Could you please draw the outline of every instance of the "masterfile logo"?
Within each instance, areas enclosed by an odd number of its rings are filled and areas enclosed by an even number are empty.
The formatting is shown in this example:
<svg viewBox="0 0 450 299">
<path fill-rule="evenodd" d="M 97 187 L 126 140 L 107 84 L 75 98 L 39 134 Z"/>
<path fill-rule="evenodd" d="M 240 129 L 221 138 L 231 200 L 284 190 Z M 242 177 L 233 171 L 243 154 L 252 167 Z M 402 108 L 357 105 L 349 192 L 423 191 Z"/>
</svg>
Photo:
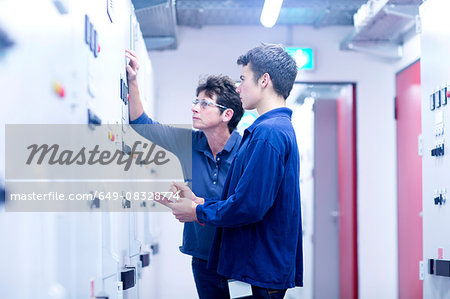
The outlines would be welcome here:
<svg viewBox="0 0 450 299">
<path fill-rule="evenodd" d="M 187 136 L 172 140 L 157 140 L 164 148 L 143 137 L 144 136 L 157 136 L 162 129 L 157 125 L 111 125 L 90 126 L 86 125 L 6 125 L 5 135 L 6 139 L 5 145 L 6 155 L 5 189 L 9 195 L 5 199 L 6 211 L 137 211 L 148 211 L 149 207 L 156 211 L 168 211 L 164 206 L 155 204 L 159 200 L 176 200 L 179 195 L 169 191 L 172 182 L 184 182 L 186 178 L 191 178 L 192 164 L 192 130 L 190 125 L 178 126 L 181 132 L 185 132 Z M 174 154 L 167 149 L 177 148 Z M 184 159 L 182 168 L 179 162 L 180 158 Z M 136 132 L 147 132 L 143 136 Z"/>
<path fill-rule="evenodd" d="M 116 163 L 119 165 L 124 165 L 124 170 L 128 171 L 134 159 L 137 165 L 143 163 L 147 165 L 153 163 L 156 165 L 163 165 L 169 162 L 171 159 L 165 159 L 167 153 L 163 150 L 159 150 L 153 155 L 156 145 L 154 144 L 143 143 L 139 141 L 135 141 L 131 151 L 132 154 L 126 154 L 121 150 L 116 149 L 114 153 L 107 150 L 99 151 L 100 145 L 95 145 L 93 149 L 87 151 L 86 147 L 82 147 L 77 153 L 72 150 L 64 150 L 60 151 L 60 146 L 56 144 L 51 145 L 45 144 L 40 145 L 34 143 L 26 148 L 30 150 L 30 154 L 26 162 L 27 165 L 32 164 L 36 155 L 39 154 L 35 162 L 36 164 L 41 165 L 46 158 L 48 165 L 60 164 L 58 165 L 71 165 L 75 163 L 78 165 L 96 165 L 94 164 L 107 165 L 112 163 Z M 143 149 L 148 149 L 146 152 L 137 150 L 137 148 L 142 144 Z M 144 159 L 144 153 L 146 154 Z"/>
</svg>

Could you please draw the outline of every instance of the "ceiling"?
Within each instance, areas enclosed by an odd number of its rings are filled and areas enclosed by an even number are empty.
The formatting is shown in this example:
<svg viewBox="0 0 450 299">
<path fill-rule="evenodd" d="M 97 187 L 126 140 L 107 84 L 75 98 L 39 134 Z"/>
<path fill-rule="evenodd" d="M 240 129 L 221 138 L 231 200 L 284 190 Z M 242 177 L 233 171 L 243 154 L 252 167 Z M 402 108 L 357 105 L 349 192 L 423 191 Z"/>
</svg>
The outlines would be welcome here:
<svg viewBox="0 0 450 299">
<path fill-rule="evenodd" d="M 177 30 L 179 26 L 186 26 L 198 28 L 206 26 L 234 26 L 238 25 L 261 26 L 260 17 L 264 2 L 263 0 L 132 0 L 135 10 L 148 50 L 155 50 L 176 49 L 178 45 Z M 389 0 L 381 11 L 374 16 L 367 26 L 354 31 L 347 39 L 342 42 L 341 50 L 372 48 L 383 56 L 395 58 L 399 58 L 403 37 L 412 30 L 421 0 Z M 353 26 L 353 16 L 362 4 L 366 4 L 369 0 L 284 0 L 282 6 L 276 26 L 302 25 L 318 28 L 329 26 Z"/>
<path fill-rule="evenodd" d="M 263 0 L 176 0 L 176 16 L 178 25 L 183 26 L 201 27 L 215 25 L 261 25 L 259 21 L 264 2 Z M 279 25 L 307 25 L 318 27 L 337 25 L 353 25 L 353 15 L 357 10 L 366 0 L 284 0 L 277 23 Z"/>
<path fill-rule="evenodd" d="M 186 26 L 200 28 L 206 26 L 213 26 L 222 25 L 227 26 L 240 25 L 261 26 L 260 17 L 264 2 L 263 0 L 132 0 L 147 46 L 149 50 L 177 49 L 177 26 Z M 312 26 L 316 28 L 337 25 L 353 26 L 353 15 L 366 0 L 284 0 L 276 26 L 281 25 L 299 25 Z"/>
</svg>

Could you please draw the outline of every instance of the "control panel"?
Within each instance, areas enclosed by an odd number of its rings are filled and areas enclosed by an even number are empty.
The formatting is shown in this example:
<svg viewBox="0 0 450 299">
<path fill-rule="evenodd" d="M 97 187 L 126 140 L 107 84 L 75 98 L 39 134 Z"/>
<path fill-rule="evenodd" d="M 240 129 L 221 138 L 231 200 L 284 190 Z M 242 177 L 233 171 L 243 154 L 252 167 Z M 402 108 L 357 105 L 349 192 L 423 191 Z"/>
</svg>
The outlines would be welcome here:
<svg viewBox="0 0 450 299">
<path fill-rule="evenodd" d="M 7 206 L 8 194 L 15 190 L 7 187 L 8 177 L 5 173 L 5 124 L 45 124 L 60 125 L 87 124 L 84 134 L 91 135 L 102 133 L 98 140 L 108 144 L 113 153 L 117 149 L 125 154 L 124 160 L 133 155 L 132 150 L 133 130 L 127 129 L 129 102 L 125 49 L 133 49 L 137 54 L 141 63 L 138 77 L 141 97 L 146 112 L 152 114 L 154 97 L 153 72 L 148 54 L 131 0 L 108 0 L 100 1 L 78 0 L 34 0 L 24 3 L 20 1 L 0 1 L 0 77 L 4 86 L 8 86 L 3 93 L 4 104 L 0 112 L 0 169 L 0 232 L 5 249 L 0 258 L 0 264 L 9 271 L 0 271 L 0 298 L 61 298 L 69 296 L 75 298 L 153 298 L 153 294 L 142 292 L 138 295 L 141 274 L 148 276 L 153 270 L 150 263 L 151 250 L 141 251 L 144 247 L 150 248 L 152 239 L 149 220 L 145 225 L 136 225 L 140 217 L 154 217 L 148 211 L 153 208 L 153 201 L 138 203 L 134 201 L 131 193 L 117 190 L 118 183 L 94 184 L 88 180 L 79 184 L 75 191 L 92 196 L 92 201 L 82 202 L 87 209 L 85 213 L 26 213 L 6 213 L 2 210 Z M 150 165 L 140 165 L 135 177 L 150 178 L 155 175 Z M 113 204 L 104 199 L 113 194 L 123 196 Z M 104 211 L 109 208 L 113 208 L 120 213 Z M 25 276 L 22 269 L 27 269 Z"/>
<path fill-rule="evenodd" d="M 420 8 L 420 17 L 422 26 L 421 41 L 421 55 L 422 121 L 422 147 L 423 151 L 422 160 L 423 224 L 423 250 L 422 273 L 425 299 L 440 299 L 447 298 L 450 293 L 450 206 L 447 199 L 450 182 L 450 160 L 447 153 L 448 148 L 450 121 L 450 106 L 449 102 L 450 96 L 450 60 L 447 53 L 450 46 L 450 32 L 445 20 L 446 13 L 450 8 L 450 3 L 445 0 L 431 0 L 423 3 Z"/>
</svg>

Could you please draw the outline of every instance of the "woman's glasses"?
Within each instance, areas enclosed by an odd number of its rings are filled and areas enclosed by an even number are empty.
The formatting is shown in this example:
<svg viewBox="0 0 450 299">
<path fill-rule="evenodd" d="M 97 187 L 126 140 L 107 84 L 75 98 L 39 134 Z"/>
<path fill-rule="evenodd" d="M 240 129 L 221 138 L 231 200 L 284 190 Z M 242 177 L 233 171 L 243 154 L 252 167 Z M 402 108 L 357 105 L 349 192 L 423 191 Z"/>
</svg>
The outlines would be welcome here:
<svg viewBox="0 0 450 299">
<path fill-rule="evenodd" d="M 226 110 L 224 109 L 229 109 L 229 108 L 222 105 L 217 104 L 211 101 L 204 100 L 200 100 L 196 99 L 192 101 L 192 105 L 194 106 L 198 104 L 199 104 L 202 109 L 204 109 L 208 106 L 218 106 L 216 107 Z"/>
</svg>

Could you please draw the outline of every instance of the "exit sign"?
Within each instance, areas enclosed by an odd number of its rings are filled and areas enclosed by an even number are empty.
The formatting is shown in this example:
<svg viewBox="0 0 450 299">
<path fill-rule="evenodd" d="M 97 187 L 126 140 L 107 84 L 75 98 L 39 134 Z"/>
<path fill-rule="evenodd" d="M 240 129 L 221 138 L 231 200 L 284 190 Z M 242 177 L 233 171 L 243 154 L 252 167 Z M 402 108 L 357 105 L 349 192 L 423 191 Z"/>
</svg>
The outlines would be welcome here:
<svg viewBox="0 0 450 299">
<path fill-rule="evenodd" d="M 314 68 L 314 54 L 312 49 L 310 48 L 309 48 L 287 47 L 286 50 L 288 54 L 294 58 L 297 64 L 298 69 L 301 70 L 313 70 Z"/>
</svg>

